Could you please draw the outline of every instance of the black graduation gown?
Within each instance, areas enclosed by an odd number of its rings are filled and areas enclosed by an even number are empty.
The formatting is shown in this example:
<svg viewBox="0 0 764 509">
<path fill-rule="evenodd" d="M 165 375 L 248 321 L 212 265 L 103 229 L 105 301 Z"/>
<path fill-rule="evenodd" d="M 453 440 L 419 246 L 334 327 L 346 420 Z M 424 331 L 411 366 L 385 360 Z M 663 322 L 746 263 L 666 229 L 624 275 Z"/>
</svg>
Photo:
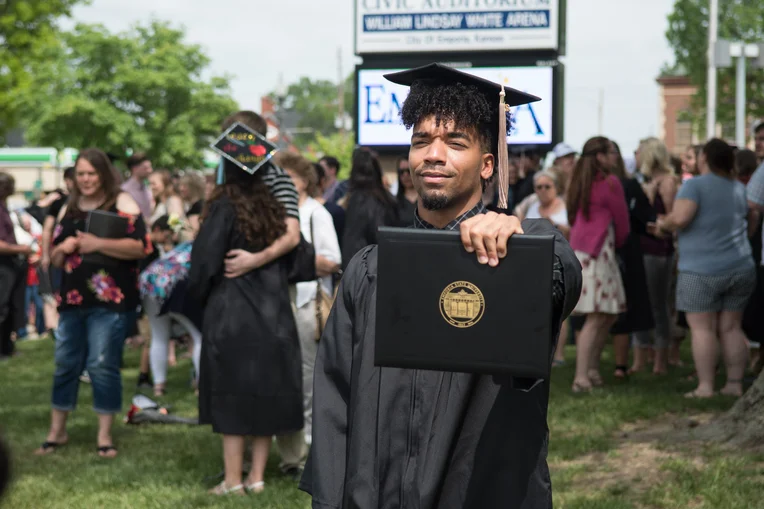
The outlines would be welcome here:
<svg viewBox="0 0 764 509">
<path fill-rule="evenodd" d="M 623 178 L 622 182 L 629 212 L 631 232 L 624 245 L 617 249 L 617 253 L 623 264 L 622 274 L 627 304 L 627 311 L 620 314 L 618 320 L 611 329 L 611 334 L 623 334 L 654 329 L 655 324 L 649 297 L 640 238 L 641 235 L 647 235 L 647 223 L 656 221 L 656 214 L 640 183 L 632 178 Z"/>
<path fill-rule="evenodd" d="M 312 446 L 300 487 L 312 495 L 314 509 L 548 509 L 552 507 L 551 484 L 546 462 L 548 434 L 546 419 L 550 384 L 545 380 L 529 390 L 516 388 L 506 379 L 499 386 L 493 377 L 444 372 L 374 367 L 377 248 L 371 245 L 354 256 L 344 276 L 318 352 L 315 367 Z M 526 234 L 555 234 L 555 252 L 562 264 L 565 288 L 564 304 L 556 312 L 556 329 L 577 304 L 581 288 L 581 266 L 565 238 L 547 220 L 527 220 L 521 223 Z"/>
<path fill-rule="evenodd" d="M 297 431 L 303 428 L 301 356 L 299 342 L 288 293 L 287 268 L 281 259 L 234 279 L 224 278 L 224 261 L 226 253 L 233 248 L 256 251 L 236 227 L 237 220 L 234 207 L 227 199 L 222 198 L 212 203 L 193 246 L 189 276 L 189 290 L 204 310 L 199 386 L 199 419 L 201 424 L 211 424 L 216 433 L 237 435 L 269 436 Z"/>
</svg>

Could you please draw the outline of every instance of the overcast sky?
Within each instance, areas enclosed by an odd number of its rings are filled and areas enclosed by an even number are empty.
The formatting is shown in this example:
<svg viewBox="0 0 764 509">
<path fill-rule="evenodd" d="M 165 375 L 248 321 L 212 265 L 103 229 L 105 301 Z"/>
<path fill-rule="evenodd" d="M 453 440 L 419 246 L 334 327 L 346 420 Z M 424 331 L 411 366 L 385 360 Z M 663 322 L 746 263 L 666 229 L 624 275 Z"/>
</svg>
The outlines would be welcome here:
<svg viewBox="0 0 764 509">
<path fill-rule="evenodd" d="M 211 59 L 212 72 L 219 74 L 227 73 L 235 76 L 232 85 L 235 98 L 242 107 L 259 111 L 261 96 L 276 88 L 281 75 L 287 84 L 303 75 L 315 78 L 337 79 L 337 50 L 342 48 L 342 71 L 346 76 L 357 63 L 353 53 L 353 0 L 130 0 L 92 0 L 91 5 L 74 9 L 74 21 L 103 24 L 113 31 L 125 30 L 133 23 L 158 18 L 186 28 L 189 41 L 202 45 Z M 672 59 L 664 35 L 673 0 L 568 0 L 567 44 L 565 98 L 565 140 L 579 149 L 590 136 L 603 134 L 619 142 L 624 152 L 632 152 L 640 138 L 658 133 L 658 89 L 655 79 L 663 63 Z M 603 132 L 599 134 L 598 105 L 601 89 L 604 99 Z"/>
</svg>

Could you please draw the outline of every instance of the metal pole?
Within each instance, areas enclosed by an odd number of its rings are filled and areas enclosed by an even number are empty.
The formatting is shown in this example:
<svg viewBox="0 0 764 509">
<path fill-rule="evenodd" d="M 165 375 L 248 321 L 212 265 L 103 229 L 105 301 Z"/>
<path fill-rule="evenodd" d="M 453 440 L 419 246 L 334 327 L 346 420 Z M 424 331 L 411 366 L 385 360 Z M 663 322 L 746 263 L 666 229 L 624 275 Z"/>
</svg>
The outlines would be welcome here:
<svg viewBox="0 0 764 509">
<path fill-rule="evenodd" d="M 736 144 L 740 149 L 745 148 L 746 141 L 746 57 L 743 50 L 737 60 L 736 93 Z"/>
<path fill-rule="evenodd" d="M 717 88 L 717 77 L 714 54 L 715 46 L 717 40 L 718 26 L 718 0 L 710 0 L 709 21 L 708 71 L 707 82 L 707 139 L 715 138 L 716 130 L 716 110 Z"/>
</svg>

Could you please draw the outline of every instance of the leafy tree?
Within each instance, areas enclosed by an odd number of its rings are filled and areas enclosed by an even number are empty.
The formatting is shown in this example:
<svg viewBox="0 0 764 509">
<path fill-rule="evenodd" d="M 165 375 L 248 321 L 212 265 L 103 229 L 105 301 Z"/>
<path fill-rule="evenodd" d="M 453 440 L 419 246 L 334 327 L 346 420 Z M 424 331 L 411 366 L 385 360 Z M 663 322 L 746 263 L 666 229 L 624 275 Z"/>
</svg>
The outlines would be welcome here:
<svg viewBox="0 0 764 509">
<path fill-rule="evenodd" d="M 29 71 L 30 64 L 40 59 L 46 48 L 56 44 L 58 35 L 57 21 L 62 17 L 70 15 L 72 6 L 84 0 L 0 0 L 0 138 L 10 129 L 15 128 L 18 118 L 18 100 L 21 93 L 34 83 Z"/>
<path fill-rule="evenodd" d="M 326 80 L 312 80 L 307 77 L 301 77 L 298 81 L 288 86 L 284 97 L 279 97 L 275 91 L 269 95 L 277 106 L 287 111 L 296 113 L 299 119 L 296 127 L 311 130 L 307 132 L 299 132 L 293 137 L 295 145 L 304 149 L 317 140 L 318 135 L 330 136 L 339 131 L 337 123 L 339 111 L 339 89 L 336 83 Z M 354 97 L 354 78 L 352 74 L 346 79 L 344 86 L 343 105 L 344 114 L 352 117 L 352 112 Z"/>
<path fill-rule="evenodd" d="M 214 77 L 205 82 L 201 75 L 210 62 L 199 46 L 184 43 L 184 30 L 171 28 L 167 23 L 154 21 L 145 26 L 137 25 L 127 32 L 112 35 L 101 25 L 77 25 L 73 31 L 63 35 L 61 44 L 48 50 L 45 62 L 35 67 L 35 85 L 23 99 L 28 138 L 35 143 L 61 148 L 94 146 L 119 154 L 134 151 L 146 151 L 157 166 L 171 167 L 200 166 L 203 159 L 202 151 L 218 133 L 221 120 L 238 108 L 231 97 L 227 78 Z"/>
<path fill-rule="evenodd" d="M 693 83 L 699 87 L 699 92 L 693 99 L 691 116 L 697 128 L 705 125 L 705 110 L 707 91 L 706 85 L 709 7 L 709 0 L 676 0 L 673 11 L 668 17 L 669 27 L 665 35 L 674 51 L 675 61 L 675 71 L 679 70 L 687 73 Z M 719 38 L 748 42 L 759 42 L 764 40 L 764 3 L 759 0 L 728 0 L 719 2 Z M 718 69 L 717 121 L 724 126 L 734 126 L 735 110 L 735 69 Z M 747 99 L 746 110 L 748 114 L 758 118 L 764 116 L 764 89 L 761 85 L 764 80 L 764 69 L 752 69 L 749 65 L 747 79 Z M 725 135 L 733 133 L 725 128 Z"/>
<path fill-rule="evenodd" d="M 348 178 L 352 164 L 352 154 L 355 147 L 355 142 L 354 137 L 351 133 L 342 134 L 338 132 L 327 136 L 317 133 L 314 141 L 309 146 L 310 153 L 314 154 L 319 158 L 325 155 L 330 155 L 337 158 L 340 163 L 340 171 L 337 179 L 343 180 Z"/>
</svg>

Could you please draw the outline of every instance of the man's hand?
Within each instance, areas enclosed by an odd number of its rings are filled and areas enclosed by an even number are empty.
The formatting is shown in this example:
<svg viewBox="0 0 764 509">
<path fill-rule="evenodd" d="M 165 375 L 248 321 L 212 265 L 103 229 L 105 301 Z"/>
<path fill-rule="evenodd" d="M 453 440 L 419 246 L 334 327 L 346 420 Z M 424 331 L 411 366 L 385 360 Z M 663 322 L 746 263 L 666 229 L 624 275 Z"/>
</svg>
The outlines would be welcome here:
<svg viewBox="0 0 764 509">
<path fill-rule="evenodd" d="M 34 251 L 31 246 L 25 245 L 21 245 L 17 247 L 17 253 L 21 255 L 29 257 L 30 256 L 34 254 Z"/>
<path fill-rule="evenodd" d="M 236 278 L 260 267 L 264 264 L 264 256 L 262 252 L 255 253 L 251 253 L 245 250 L 239 249 L 230 250 L 226 255 L 225 264 L 225 276 L 228 278 Z"/>
<path fill-rule="evenodd" d="M 497 266 L 500 258 L 504 258 L 507 253 L 507 241 L 514 234 L 524 234 L 518 217 L 488 212 L 488 213 L 475 216 L 461 223 L 460 228 L 461 238 L 467 252 L 477 252 L 478 262 L 482 264 L 488 263 L 491 267 Z"/>
<path fill-rule="evenodd" d="M 85 233 L 78 230 L 77 235 L 78 246 L 80 254 L 87 254 L 99 251 L 102 245 L 102 239 L 90 233 Z"/>
</svg>

